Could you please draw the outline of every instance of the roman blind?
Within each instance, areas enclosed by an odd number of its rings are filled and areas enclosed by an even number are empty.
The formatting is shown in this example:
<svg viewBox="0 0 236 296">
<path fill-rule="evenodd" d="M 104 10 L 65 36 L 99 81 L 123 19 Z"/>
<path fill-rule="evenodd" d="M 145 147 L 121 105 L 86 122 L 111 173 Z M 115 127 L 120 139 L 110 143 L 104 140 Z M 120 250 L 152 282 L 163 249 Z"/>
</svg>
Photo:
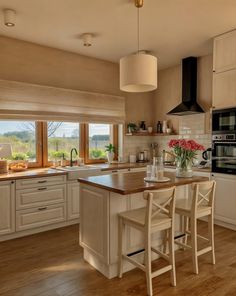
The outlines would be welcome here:
<svg viewBox="0 0 236 296">
<path fill-rule="evenodd" d="M 0 80 L 0 118 L 5 119 L 39 120 L 71 121 L 86 122 L 120 123 L 124 123 L 125 117 L 125 97 L 76 90 L 46 86 L 6 80 Z"/>
</svg>

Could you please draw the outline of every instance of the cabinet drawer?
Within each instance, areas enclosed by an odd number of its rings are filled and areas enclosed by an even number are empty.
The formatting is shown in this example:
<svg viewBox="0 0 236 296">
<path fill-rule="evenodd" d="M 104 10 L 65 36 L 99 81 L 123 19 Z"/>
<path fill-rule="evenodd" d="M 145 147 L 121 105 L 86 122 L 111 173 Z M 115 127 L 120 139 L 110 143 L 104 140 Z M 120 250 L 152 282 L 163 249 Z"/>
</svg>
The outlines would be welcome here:
<svg viewBox="0 0 236 296">
<path fill-rule="evenodd" d="M 30 229 L 48 225 L 51 224 L 65 221 L 66 219 L 66 211 L 65 204 L 58 204 L 56 205 L 52 205 L 43 207 L 39 207 L 34 209 L 28 209 L 24 210 L 16 211 L 16 231 L 18 231 Z"/>
<path fill-rule="evenodd" d="M 43 186 L 35 188 L 29 189 L 16 190 L 16 208 L 17 210 L 37 207 L 44 206 L 57 203 L 61 203 L 66 201 L 66 185 L 55 185 L 53 186 Z"/>
<path fill-rule="evenodd" d="M 16 181 L 16 189 L 30 188 L 47 185 L 52 185 L 61 184 L 66 182 L 66 175 L 60 175 L 56 176 L 44 177 L 37 178 L 21 179 Z"/>
</svg>

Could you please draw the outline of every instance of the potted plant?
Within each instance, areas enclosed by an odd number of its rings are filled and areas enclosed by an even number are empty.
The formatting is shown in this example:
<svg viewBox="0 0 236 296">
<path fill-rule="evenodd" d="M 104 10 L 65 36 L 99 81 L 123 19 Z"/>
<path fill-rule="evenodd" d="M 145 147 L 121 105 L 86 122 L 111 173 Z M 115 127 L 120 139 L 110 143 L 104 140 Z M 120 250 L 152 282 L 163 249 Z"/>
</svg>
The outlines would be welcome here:
<svg viewBox="0 0 236 296">
<path fill-rule="evenodd" d="M 114 159 L 115 147 L 114 145 L 110 143 L 110 144 L 105 146 L 105 150 L 107 154 L 108 163 L 111 163 L 113 160 Z"/>
<path fill-rule="evenodd" d="M 132 133 L 137 131 L 137 125 L 135 123 L 131 123 L 131 122 L 127 124 L 128 133 L 131 134 L 132 134 Z"/>
<path fill-rule="evenodd" d="M 169 147 L 174 149 L 174 151 L 176 158 L 176 177 L 192 177 L 193 173 L 192 169 L 193 161 L 193 160 L 197 158 L 197 151 L 205 150 L 204 149 L 204 147 L 193 140 L 188 140 L 182 139 L 178 140 L 172 139 L 169 143 Z"/>
</svg>

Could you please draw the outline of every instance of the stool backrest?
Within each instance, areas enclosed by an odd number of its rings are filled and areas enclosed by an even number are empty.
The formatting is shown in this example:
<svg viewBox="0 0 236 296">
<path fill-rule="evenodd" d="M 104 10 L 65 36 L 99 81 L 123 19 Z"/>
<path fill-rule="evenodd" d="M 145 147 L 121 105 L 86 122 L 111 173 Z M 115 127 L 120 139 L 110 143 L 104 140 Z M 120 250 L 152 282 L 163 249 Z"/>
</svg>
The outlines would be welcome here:
<svg viewBox="0 0 236 296">
<path fill-rule="evenodd" d="M 147 205 L 146 218 L 145 223 L 147 227 L 151 227 L 152 219 L 161 214 L 169 218 L 173 218 L 175 211 L 175 209 L 176 187 L 170 187 L 170 188 L 159 190 L 149 191 L 145 191 L 144 194 L 144 198 L 147 199 Z"/>
<path fill-rule="evenodd" d="M 192 207 L 191 211 L 196 213 L 196 212 L 199 207 L 203 207 L 205 206 L 214 208 L 215 194 L 215 190 L 216 182 L 214 181 L 208 181 L 204 182 L 194 183 L 192 184 L 193 194 Z"/>
</svg>

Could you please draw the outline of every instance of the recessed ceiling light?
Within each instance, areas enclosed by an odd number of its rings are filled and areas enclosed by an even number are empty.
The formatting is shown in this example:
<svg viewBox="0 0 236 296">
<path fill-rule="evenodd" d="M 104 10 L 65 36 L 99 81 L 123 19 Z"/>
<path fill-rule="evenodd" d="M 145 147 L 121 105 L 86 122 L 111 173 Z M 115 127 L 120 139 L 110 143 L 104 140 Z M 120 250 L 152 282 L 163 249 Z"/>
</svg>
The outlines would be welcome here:
<svg viewBox="0 0 236 296">
<path fill-rule="evenodd" d="M 10 9 L 5 9 L 3 10 L 4 18 L 4 24 L 9 27 L 11 27 L 15 26 L 15 20 L 16 12 L 14 10 Z"/>
</svg>

